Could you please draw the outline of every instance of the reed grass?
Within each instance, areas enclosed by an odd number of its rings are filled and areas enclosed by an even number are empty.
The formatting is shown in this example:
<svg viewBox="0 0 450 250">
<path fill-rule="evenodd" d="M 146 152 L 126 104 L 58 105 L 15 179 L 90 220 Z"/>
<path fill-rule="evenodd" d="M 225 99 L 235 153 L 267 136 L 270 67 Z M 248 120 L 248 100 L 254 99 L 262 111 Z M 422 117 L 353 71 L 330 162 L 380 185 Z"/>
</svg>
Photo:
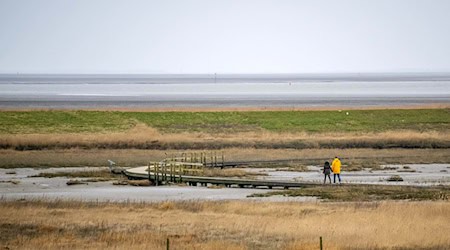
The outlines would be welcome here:
<svg viewBox="0 0 450 250">
<path fill-rule="evenodd" d="M 120 249 L 165 249 L 166 239 L 170 239 L 171 249 L 319 249 L 319 236 L 323 237 L 325 249 L 448 249 L 450 245 L 448 217 L 450 217 L 450 204 L 446 202 L 411 202 L 287 203 L 224 201 L 218 202 L 199 202 L 191 201 L 151 203 L 108 203 L 69 201 L 1 201 L 0 212 L 0 246 L 5 248 L 40 249 L 82 248 L 87 249 L 113 248 Z"/>
<path fill-rule="evenodd" d="M 1 135 L 0 140 L 0 149 L 12 149 L 20 151 L 33 150 L 64 149 L 78 148 L 87 149 L 122 149 L 179 150 L 193 149 L 198 150 L 216 150 L 236 147 L 245 148 L 259 148 L 278 149 L 289 148 L 293 149 L 322 148 L 335 148 L 339 149 L 350 148 L 374 148 L 378 149 L 391 148 L 450 148 L 450 133 L 430 131 L 426 132 L 404 131 L 356 134 L 328 133 L 314 135 L 301 133 L 274 133 L 270 132 L 262 133 L 251 132 L 232 134 L 218 134 L 212 135 L 200 133 L 170 134 L 162 134 L 151 128 L 140 125 L 126 132 L 101 134 L 41 134 Z"/>
<path fill-rule="evenodd" d="M 450 162 L 450 156 L 447 149 L 305 149 L 301 150 L 289 149 L 269 149 L 239 148 L 231 148 L 218 151 L 210 151 L 224 154 L 226 162 L 237 161 L 259 161 L 263 160 L 274 161 L 287 159 L 291 159 L 291 165 L 318 165 L 322 166 L 325 160 L 331 161 L 336 154 L 342 159 L 347 171 L 361 169 L 365 167 L 373 169 L 378 169 L 381 164 L 446 163 Z M 61 167 L 104 167 L 108 165 L 107 159 L 110 159 L 116 162 L 118 166 L 125 167 L 133 167 L 146 165 L 150 162 L 159 161 L 168 157 L 179 156 L 181 152 L 199 152 L 195 150 L 187 150 L 183 151 L 173 150 L 148 150 L 126 149 L 118 150 L 102 149 L 70 149 L 68 150 L 38 150 L 28 151 L 0 150 L 0 168 L 16 168 L 25 167 L 38 168 Z M 277 164 L 252 164 L 252 167 L 261 167 L 282 168 L 287 166 L 285 162 Z"/>
</svg>

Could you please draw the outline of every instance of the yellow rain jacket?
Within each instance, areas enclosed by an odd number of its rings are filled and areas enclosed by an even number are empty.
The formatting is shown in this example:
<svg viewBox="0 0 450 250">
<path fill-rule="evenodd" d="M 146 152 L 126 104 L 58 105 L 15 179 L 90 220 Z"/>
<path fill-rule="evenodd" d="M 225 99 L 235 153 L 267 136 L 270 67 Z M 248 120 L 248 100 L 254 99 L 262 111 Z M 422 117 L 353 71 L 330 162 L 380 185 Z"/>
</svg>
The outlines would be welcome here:
<svg viewBox="0 0 450 250">
<path fill-rule="evenodd" d="M 335 158 L 332 163 L 332 169 L 334 174 L 340 174 L 341 170 L 341 161 L 337 158 Z"/>
</svg>

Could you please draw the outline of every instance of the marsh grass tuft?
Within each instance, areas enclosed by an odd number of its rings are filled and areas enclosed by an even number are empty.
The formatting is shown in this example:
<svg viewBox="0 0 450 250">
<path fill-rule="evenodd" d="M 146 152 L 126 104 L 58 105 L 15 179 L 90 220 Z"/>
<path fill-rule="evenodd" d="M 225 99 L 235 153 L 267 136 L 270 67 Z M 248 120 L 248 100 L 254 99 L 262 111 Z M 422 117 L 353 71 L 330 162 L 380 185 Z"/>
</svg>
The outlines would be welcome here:
<svg viewBox="0 0 450 250">
<path fill-rule="evenodd" d="M 70 186 L 71 185 L 88 185 L 88 182 L 87 181 L 83 181 L 75 179 L 70 179 L 72 180 L 69 180 L 65 183 Z"/>
<path fill-rule="evenodd" d="M 20 180 L 14 179 L 10 180 L 0 180 L 0 183 L 10 183 L 16 185 L 20 183 Z"/>
<path fill-rule="evenodd" d="M 36 175 L 30 176 L 29 175 L 30 178 L 35 177 L 53 178 L 58 177 L 79 178 L 92 178 L 90 177 L 96 178 L 100 182 L 101 178 L 111 180 L 109 179 L 114 179 L 118 176 L 113 174 L 108 170 L 96 170 L 94 171 L 84 171 L 62 172 L 57 172 L 53 173 L 47 172 L 43 172 Z M 94 180 L 96 179 L 91 179 Z"/>
<path fill-rule="evenodd" d="M 244 169 L 217 169 L 213 168 L 209 169 L 210 168 L 205 168 L 205 169 L 197 174 L 197 175 L 209 177 L 233 177 L 250 178 L 258 176 L 266 176 L 267 174 L 268 173 L 252 172 L 247 171 Z"/>
<path fill-rule="evenodd" d="M 308 167 L 303 164 L 286 164 L 284 165 L 276 166 L 276 171 L 281 171 L 298 172 L 306 172 L 310 171 Z M 273 167 L 272 165 L 271 167 Z"/>
<path fill-rule="evenodd" d="M 133 186 L 150 186 L 154 184 L 151 181 L 147 180 L 129 180 L 125 182 L 128 183 L 126 184 Z M 120 182 L 122 183 L 118 183 L 115 185 L 123 185 L 124 182 Z"/>
<path fill-rule="evenodd" d="M 394 175 L 390 176 L 387 180 L 387 181 L 392 182 L 402 182 L 403 180 L 404 179 L 400 176 L 398 175 Z"/>
</svg>

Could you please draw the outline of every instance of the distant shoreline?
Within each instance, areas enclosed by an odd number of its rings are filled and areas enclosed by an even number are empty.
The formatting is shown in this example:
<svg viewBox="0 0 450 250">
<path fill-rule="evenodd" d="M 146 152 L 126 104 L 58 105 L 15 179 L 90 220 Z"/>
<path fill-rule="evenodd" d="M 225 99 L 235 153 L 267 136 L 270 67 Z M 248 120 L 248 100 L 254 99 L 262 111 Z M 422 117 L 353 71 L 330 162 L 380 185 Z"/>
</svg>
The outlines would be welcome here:
<svg viewBox="0 0 450 250">
<path fill-rule="evenodd" d="M 123 83 L 122 80 L 130 80 L 137 84 L 152 84 L 191 83 L 242 83 L 242 81 L 249 83 L 278 83 L 301 82 L 349 82 L 347 81 L 377 82 L 394 81 L 392 82 L 405 81 L 413 81 L 417 82 L 426 81 L 450 81 L 450 72 L 431 72 L 427 73 L 419 72 L 391 73 L 386 73 L 280 73 L 244 74 L 222 73 L 192 74 L 0 74 L 0 84 L 4 84 L 13 83 L 18 84 L 35 83 L 36 80 L 51 84 L 68 83 L 64 81 L 70 81 L 83 83 L 96 84 L 98 80 L 107 80 L 111 84 L 115 84 L 110 81 L 120 81 L 116 83 Z"/>
<path fill-rule="evenodd" d="M 332 106 L 310 107 L 246 107 L 242 106 L 232 107 L 112 107 L 72 108 L 44 108 L 38 107 L 34 108 L 26 107 L 0 107 L 0 112 L 27 111 L 69 111 L 73 110 L 88 111 L 108 111 L 131 112 L 227 112 L 234 111 L 238 112 L 251 111 L 317 111 L 352 110 L 390 110 L 399 109 L 403 110 L 426 109 L 450 109 L 450 103 L 435 103 L 431 104 L 405 105 L 367 106 Z"/>
</svg>

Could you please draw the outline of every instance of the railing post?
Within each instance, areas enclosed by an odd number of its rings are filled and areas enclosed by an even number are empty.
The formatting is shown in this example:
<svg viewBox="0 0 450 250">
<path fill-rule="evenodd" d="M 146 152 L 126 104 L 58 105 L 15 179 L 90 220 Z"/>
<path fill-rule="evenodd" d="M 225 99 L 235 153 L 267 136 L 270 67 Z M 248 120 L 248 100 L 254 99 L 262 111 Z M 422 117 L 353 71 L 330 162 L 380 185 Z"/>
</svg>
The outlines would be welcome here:
<svg viewBox="0 0 450 250">
<path fill-rule="evenodd" d="M 155 172 L 154 170 L 155 178 L 155 185 L 158 186 L 159 184 L 159 173 L 158 175 L 159 167 L 159 163 L 155 162 L 155 167 L 154 165 Z"/>
<path fill-rule="evenodd" d="M 167 164 L 168 163 L 164 164 L 163 169 L 163 177 L 165 182 L 167 182 Z M 170 162 L 169 164 L 171 164 Z"/>
<path fill-rule="evenodd" d="M 180 165 L 179 178 L 179 182 L 182 183 L 182 165 Z"/>
<path fill-rule="evenodd" d="M 170 181 L 173 182 L 174 182 L 173 173 L 173 164 L 171 164 L 170 167 Z"/>
<path fill-rule="evenodd" d="M 151 178 L 150 169 L 151 164 L 149 161 L 148 166 L 148 170 L 147 168 L 148 174 L 148 178 L 149 182 L 151 182 Z"/>
</svg>

